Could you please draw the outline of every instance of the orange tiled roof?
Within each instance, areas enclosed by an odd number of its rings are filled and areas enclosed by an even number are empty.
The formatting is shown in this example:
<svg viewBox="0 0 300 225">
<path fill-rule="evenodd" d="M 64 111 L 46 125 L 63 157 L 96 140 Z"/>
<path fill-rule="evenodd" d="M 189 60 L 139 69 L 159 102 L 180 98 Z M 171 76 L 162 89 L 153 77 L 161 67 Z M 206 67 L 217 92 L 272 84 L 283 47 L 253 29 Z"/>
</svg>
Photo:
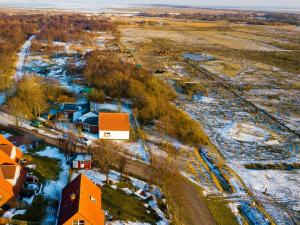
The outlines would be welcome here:
<svg viewBox="0 0 300 225">
<path fill-rule="evenodd" d="M 101 208 L 101 189 L 98 187 L 84 175 L 80 174 L 73 180 L 63 189 L 62 194 L 60 205 L 58 221 L 58 225 L 64 224 L 71 219 L 76 215 L 80 215 L 88 224 L 95 225 L 104 225 L 104 212 Z"/>
<path fill-rule="evenodd" d="M 0 149 L 0 164 L 6 164 L 4 163 L 13 164 L 17 164 L 17 162 L 16 162 L 10 158 L 7 154 Z"/>
<path fill-rule="evenodd" d="M 2 198 L 0 198 L 0 207 L 12 198 L 14 197 L 13 186 L 7 181 L 2 177 L 0 175 L 0 196 L 2 196 Z"/>
<path fill-rule="evenodd" d="M 11 156 L 11 152 L 14 146 L 12 143 L 3 136 L 0 133 L 0 152 L 1 150 L 5 153 L 10 157 Z M 20 160 L 22 157 L 22 151 L 21 153 L 20 149 L 16 148 L 16 158 L 14 158 Z"/>
<path fill-rule="evenodd" d="M 6 144 L 1 144 L 0 142 L 0 150 L 1 150 L 9 156 L 11 156 L 12 150 L 13 150 L 13 146 Z"/>
<path fill-rule="evenodd" d="M 0 136 L 0 196 L 2 196 L 2 198 L 0 198 L 0 207 L 12 198 L 17 195 L 18 195 L 22 187 L 25 176 L 26 171 L 22 169 L 21 170 L 20 176 L 18 178 L 16 185 L 14 186 L 6 180 L 10 179 L 14 179 L 16 170 L 20 165 L 18 164 L 18 160 L 22 158 L 22 153 L 17 147 L 16 150 L 16 157 L 13 159 L 10 158 L 12 149 L 13 149 L 14 145 L 9 141 L 1 135 Z"/>
<path fill-rule="evenodd" d="M 100 112 L 99 115 L 99 130 L 110 131 L 128 131 L 130 130 L 130 126 L 129 117 L 128 113 L 104 113 Z"/>
</svg>

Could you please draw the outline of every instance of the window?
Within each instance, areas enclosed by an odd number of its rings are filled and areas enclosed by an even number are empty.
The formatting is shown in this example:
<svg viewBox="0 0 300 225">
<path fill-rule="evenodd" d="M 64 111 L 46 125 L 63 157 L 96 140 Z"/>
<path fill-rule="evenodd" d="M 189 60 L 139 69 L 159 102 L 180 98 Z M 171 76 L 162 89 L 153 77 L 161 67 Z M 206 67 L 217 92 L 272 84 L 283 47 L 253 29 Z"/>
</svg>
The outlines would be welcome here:
<svg viewBox="0 0 300 225">
<path fill-rule="evenodd" d="M 83 220 L 73 220 L 73 224 L 71 225 L 85 225 L 85 221 Z"/>
<path fill-rule="evenodd" d="M 104 132 L 104 136 L 105 138 L 109 138 L 110 136 L 110 132 Z"/>
<path fill-rule="evenodd" d="M 96 198 L 91 195 L 90 198 L 90 200 L 94 203 L 96 203 Z"/>
</svg>

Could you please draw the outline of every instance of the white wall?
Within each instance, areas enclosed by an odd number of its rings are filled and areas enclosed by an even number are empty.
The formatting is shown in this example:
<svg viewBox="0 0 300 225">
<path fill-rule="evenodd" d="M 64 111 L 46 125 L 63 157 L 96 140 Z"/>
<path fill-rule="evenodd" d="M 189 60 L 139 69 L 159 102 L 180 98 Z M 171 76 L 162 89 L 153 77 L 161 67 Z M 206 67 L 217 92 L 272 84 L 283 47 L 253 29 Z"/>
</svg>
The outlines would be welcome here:
<svg viewBox="0 0 300 225">
<path fill-rule="evenodd" d="M 11 153 L 11 159 L 14 160 L 15 160 L 16 156 L 16 148 L 14 145 Z"/>
<path fill-rule="evenodd" d="M 100 130 L 99 133 L 99 139 L 103 139 L 120 140 L 129 140 L 129 133 L 131 132 L 127 131 L 104 131 Z M 110 133 L 110 137 L 106 137 L 105 134 L 106 133 Z"/>
</svg>

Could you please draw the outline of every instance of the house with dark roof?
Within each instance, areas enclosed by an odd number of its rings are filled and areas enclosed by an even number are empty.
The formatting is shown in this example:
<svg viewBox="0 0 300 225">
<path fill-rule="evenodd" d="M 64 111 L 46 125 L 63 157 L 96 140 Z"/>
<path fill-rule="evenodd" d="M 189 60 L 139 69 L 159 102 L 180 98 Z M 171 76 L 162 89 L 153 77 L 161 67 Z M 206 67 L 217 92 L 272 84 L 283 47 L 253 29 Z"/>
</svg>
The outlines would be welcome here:
<svg viewBox="0 0 300 225">
<path fill-rule="evenodd" d="M 127 113 L 108 113 L 100 112 L 99 115 L 99 139 L 103 139 L 122 140 L 129 140 L 130 134 L 130 127 L 129 114 Z"/>
<path fill-rule="evenodd" d="M 80 174 L 74 179 L 62 190 L 62 194 L 59 205 L 59 209 L 58 216 L 57 225 L 105 225 L 105 217 L 104 212 L 101 207 L 101 189 L 90 180 L 84 175 Z"/>
</svg>

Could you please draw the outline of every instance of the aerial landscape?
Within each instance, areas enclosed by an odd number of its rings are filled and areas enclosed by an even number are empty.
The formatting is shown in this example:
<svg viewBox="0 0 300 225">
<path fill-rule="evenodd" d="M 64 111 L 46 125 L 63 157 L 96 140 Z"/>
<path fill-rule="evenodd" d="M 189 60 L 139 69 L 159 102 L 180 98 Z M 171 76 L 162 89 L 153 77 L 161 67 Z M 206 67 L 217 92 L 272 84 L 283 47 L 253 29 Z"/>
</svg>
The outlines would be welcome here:
<svg viewBox="0 0 300 225">
<path fill-rule="evenodd" d="M 225 0 L 199 1 L 191 0 L 183 1 L 130 0 L 126 1 L 80 0 L 54 1 L 0 0 L 0 224 L 24 225 L 196 225 L 300 225 L 300 2 L 295 0 L 229 1 Z"/>
</svg>

